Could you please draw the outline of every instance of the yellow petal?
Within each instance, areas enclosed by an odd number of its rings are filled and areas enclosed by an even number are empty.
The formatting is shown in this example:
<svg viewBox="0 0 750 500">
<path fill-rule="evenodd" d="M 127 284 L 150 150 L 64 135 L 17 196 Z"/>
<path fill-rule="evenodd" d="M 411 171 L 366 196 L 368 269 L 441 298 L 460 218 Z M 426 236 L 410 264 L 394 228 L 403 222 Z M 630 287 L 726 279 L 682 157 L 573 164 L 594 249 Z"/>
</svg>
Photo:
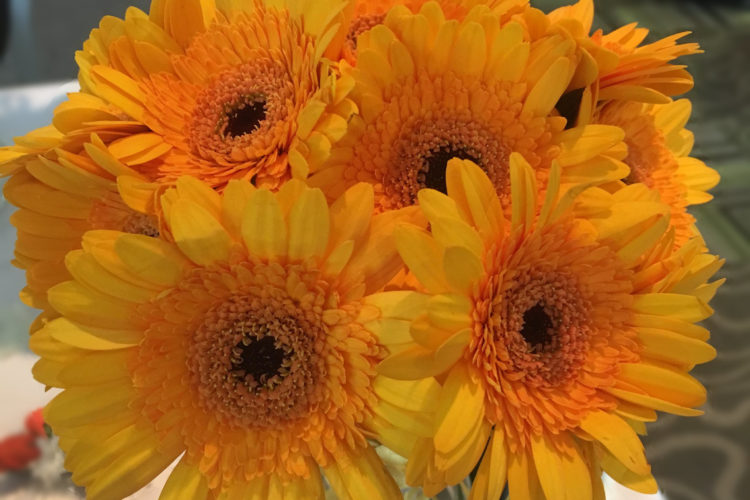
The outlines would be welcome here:
<svg viewBox="0 0 750 500">
<path fill-rule="evenodd" d="M 168 215 L 170 228 L 176 243 L 182 252 L 196 264 L 205 266 L 224 261 L 228 259 L 232 242 L 231 238 L 225 229 L 215 217 L 199 204 L 187 199 L 178 199 L 172 207 Z"/>
<path fill-rule="evenodd" d="M 167 0 L 164 2 L 163 21 L 165 30 L 183 47 L 187 47 L 190 41 L 195 34 L 205 31 L 214 19 L 216 10 L 215 0 Z"/>
<path fill-rule="evenodd" d="M 181 176 L 177 181 L 175 187 L 180 198 L 187 199 L 199 205 L 203 208 L 217 220 L 221 220 L 221 198 L 219 194 L 207 184 L 191 176 Z"/>
<path fill-rule="evenodd" d="M 504 221 L 501 206 L 493 185 L 482 169 L 470 161 L 453 159 L 448 162 L 446 175 L 447 191 L 449 195 L 463 211 L 473 221 L 475 226 L 484 237 L 501 234 Z"/>
<path fill-rule="evenodd" d="M 350 188 L 331 205 L 330 213 L 331 221 L 331 246 L 337 245 L 346 240 L 352 240 L 356 242 L 364 236 L 370 224 L 374 207 L 374 194 L 372 186 L 366 183 L 358 183 Z"/>
<path fill-rule="evenodd" d="M 82 250 L 75 250 L 68 253 L 65 258 L 65 264 L 70 273 L 78 282 L 86 285 L 104 294 L 120 299 L 136 303 L 144 303 L 151 299 L 154 294 L 153 290 L 139 287 L 114 275 L 101 266 L 92 255 L 86 253 Z"/>
<path fill-rule="evenodd" d="M 536 83 L 529 93 L 524 104 L 523 113 L 527 113 L 539 116 L 546 116 L 551 112 L 566 89 L 574 73 L 575 66 L 569 58 L 565 57 L 560 57 L 550 65 L 542 76 Z"/>
<path fill-rule="evenodd" d="M 654 397 L 644 394 L 616 388 L 609 388 L 604 390 L 623 400 L 648 408 L 683 416 L 699 416 L 703 414 L 702 411 L 682 406 Z"/>
<path fill-rule="evenodd" d="M 417 412 L 431 412 L 436 410 L 438 405 L 441 388 L 437 381 L 432 378 L 426 378 L 414 381 L 397 380 L 381 376 L 375 378 L 373 385 L 373 389 L 378 396 L 384 401 L 406 410 Z"/>
<path fill-rule="evenodd" d="M 446 279 L 452 289 L 462 293 L 470 293 L 474 286 L 478 283 L 484 272 L 482 263 L 475 253 L 462 246 L 454 246 L 445 249 L 443 260 L 443 267 Z"/>
<path fill-rule="evenodd" d="M 666 293 L 654 293 L 652 294 L 644 294 L 635 296 L 634 305 L 635 310 L 641 313 L 659 315 L 690 322 L 696 322 L 707 318 L 713 313 L 713 309 L 696 297 L 689 295 Z"/>
<path fill-rule="evenodd" d="M 249 181 L 234 179 L 229 182 L 224 190 L 221 202 L 221 220 L 223 224 L 236 240 L 241 237 L 241 229 L 243 221 L 244 210 L 246 206 L 251 194 L 256 189 Z"/>
<path fill-rule="evenodd" d="M 508 465 L 508 486 L 510 495 L 509 498 L 541 500 L 545 499 L 533 461 L 529 457 L 527 453 L 522 451 L 518 453 L 509 454 Z"/>
<path fill-rule="evenodd" d="M 435 419 L 435 427 L 434 444 L 437 452 L 444 455 L 450 455 L 484 419 L 484 390 L 481 384 L 476 381 L 472 380 L 468 367 L 461 363 L 454 366 L 450 372 L 443 386 Z"/>
<path fill-rule="evenodd" d="M 175 285 L 183 276 L 188 266 L 188 261 L 173 245 L 161 240 L 142 235 L 128 234 L 121 234 L 114 243 L 114 249 L 116 254 L 127 269 L 127 272 L 144 281 L 165 287 Z M 121 277 L 116 270 L 108 266 L 97 257 L 100 263 L 110 271 Z M 84 238 L 95 236 L 90 231 Z"/>
<path fill-rule="evenodd" d="M 200 472 L 196 466 L 189 465 L 185 457 L 183 457 L 171 473 L 160 495 L 159 500 L 181 500 L 187 498 L 194 500 L 205 500 L 208 496 L 208 483 L 205 477 Z"/>
<path fill-rule="evenodd" d="M 412 225 L 400 224 L 394 231 L 396 246 L 402 258 L 411 271 L 427 290 L 433 293 L 442 293 L 448 290 L 449 286 L 442 271 L 443 249 L 426 231 Z"/>
<path fill-rule="evenodd" d="M 706 389 L 694 378 L 682 371 L 667 366 L 650 363 L 642 362 L 640 363 L 622 363 L 618 378 L 643 390 L 651 396 L 668 401 L 681 406 L 692 407 L 699 406 L 706 401 Z"/>
<path fill-rule="evenodd" d="M 652 495 L 658 493 L 658 486 L 654 478 L 650 472 L 643 474 L 637 474 L 630 470 L 626 467 L 610 454 L 605 451 L 599 454 L 599 461 L 607 474 L 619 483 L 628 488 L 643 494 Z"/>
<path fill-rule="evenodd" d="M 393 291 L 391 292 L 384 292 L 370 295 L 364 299 L 365 303 L 375 306 L 379 309 L 383 317 L 388 317 L 398 319 L 412 320 L 415 317 L 425 311 L 427 303 L 430 297 L 429 295 L 411 291 Z"/>
<path fill-rule="evenodd" d="M 650 467 L 646 459 L 643 447 L 637 435 L 629 425 L 617 416 L 601 411 L 595 411 L 588 414 L 580 423 L 580 427 L 607 448 L 622 464 L 635 473 L 641 475 L 650 473 Z"/>
<path fill-rule="evenodd" d="M 279 204 L 275 196 L 269 191 L 265 189 L 258 189 L 251 193 L 244 209 L 241 227 L 241 233 L 249 252 L 261 258 L 270 259 L 283 257 L 286 253 L 287 247 L 287 227 Z"/>
<path fill-rule="evenodd" d="M 130 329 L 134 327 L 132 315 L 133 311 L 132 304 L 117 299 L 108 295 L 96 292 L 74 281 L 69 281 L 57 285 L 49 290 L 48 297 L 50 302 L 56 310 L 70 319 L 97 327 Z"/>
<path fill-rule="evenodd" d="M 333 490 L 341 500 L 357 500 L 361 499 L 390 500 L 401 497 L 401 493 L 395 482 L 386 470 L 381 460 L 372 448 L 368 445 L 363 449 L 355 451 L 355 456 L 350 457 L 345 455 L 339 457 L 323 470 Z"/>
<path fill-rule="evenodd" d="M 328 245 L 330 225 L 329 209 L 324 194 L 318 189 L 307 189 L 301 194 L 292 207 L 289 217 L 288 254 L 289 258 L 302 260 L 313 256 L 318 257 L 323 255 Z"/>
<path fill-rule="evenodd" d="M 491 437 L 483 458 L 477 471 L 475 479 L 470 492 L 469 500 L 494 500 L 500 498 L 506 483 L 507 471 L 507 453 L 505 445 L 505 435 L 501 426 L 496 426 L 493 430 Z"/>
</svg>

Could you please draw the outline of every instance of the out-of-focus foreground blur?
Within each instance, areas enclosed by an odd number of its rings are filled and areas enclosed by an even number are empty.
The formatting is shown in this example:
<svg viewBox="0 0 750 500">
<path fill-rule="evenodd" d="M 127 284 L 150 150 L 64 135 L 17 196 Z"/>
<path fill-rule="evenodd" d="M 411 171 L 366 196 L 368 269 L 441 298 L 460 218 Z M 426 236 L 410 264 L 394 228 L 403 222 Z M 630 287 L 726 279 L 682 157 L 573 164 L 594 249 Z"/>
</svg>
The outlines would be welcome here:
<svg viewBox="0 0 750 500">
<path fill-rule="evenodd" d="M 705 1 L 597 0 L 595 25 L 607 31 L 634 21 L 652 30 L 651 40 L 682 31 L 693 31 L 690 41 L 699 42 L 706 53 L 681 60 L 695 76 L 696 88 L 687 96 L 693 101 L 693 115 L 689 127 L 696 135 L 695 155 L 720 172 L 723 182 L 713 190 L 716 200 L 693 211 L 710 248 L 728 261 L 719 275 L 728 279 L 712 304 L 717 312 L 708 322 L 718 359 L 694 371 L 709 391 L 704 416 L 690 419 L 661 415 L 657 423 L 650 425 L 645 444 L 656 478 L 670 500 L 739 500 L 747 497 L 750 490 L 750 316 L 750 109 L 750 0 Z M 65 92 L 75 90 L 76 67 L 72 56 L 102 16 L 109 14 L 122 16 L 130 4 L 147 11 L 149 0 L 0 0 L 0 145 L 9 145 L 14 137 L 49 122 L 55 105 L 61 101 Z M 0 413 L 0 436 L 17 430 L 9 427 L 46 396 L 33 382 L 20 353 L 28 355 L 26 330 L 35 313 L 21 304 L 17 295 L 24 282 L 23 274 L 11 266 L 15 233 L 8 220 L 13 208 L 0 198 Z M 558 0 L 531 0 L 534 5 L 546 9 L 566 3 Z M 0 488 L 0 499 L 12 494 Z"/>
</svg>

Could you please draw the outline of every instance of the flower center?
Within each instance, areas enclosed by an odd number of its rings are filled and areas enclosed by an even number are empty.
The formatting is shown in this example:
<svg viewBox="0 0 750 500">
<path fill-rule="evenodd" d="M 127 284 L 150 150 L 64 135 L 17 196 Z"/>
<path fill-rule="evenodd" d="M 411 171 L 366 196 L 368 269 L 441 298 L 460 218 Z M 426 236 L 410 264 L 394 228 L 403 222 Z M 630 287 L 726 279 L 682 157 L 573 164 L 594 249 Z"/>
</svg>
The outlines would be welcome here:
<svg viewBox="0 0 750 500">
<path fill-rule="evenodd" d="M 220 74 L 198 95 L 189 128 L 189 143 L 192 150 L 205 159 L 221 165 L 255 161 L 286 147 L 294 123 L 288 119 L 292 110 L 289 105 L 297 100 L 297 92 L 288 72 L 281 62 L 262 58 L 228 70 Z"/>
<path fill-rule="evenodd" d="M 448 161 L 454 158 L 459 158 L 463 160 L 470 160 L 477 164 L 482 165 L 479 160 L 460 145 L 449 144 L 446 146 L 441 146 L 429 153 L 424 159 L 424 169 L 420 175 L 420 179 L 426 188 L 435 189 L 447 195 L 446 172 Z"/>
<path fill-rule="evenodd" d="M 271 335 L 260 338 L 246 334 L 242 339 L 232 350 L 232 375 L 239 380 L 247 381 L 248 376 L 260 387 L 276 377 L 283 377 L 289 371 L 282 372 L 282 365 L 290 353 L 283 349 L 277 347 L 275 338 Z"/>
<path fill-rule="evenodd" d="M 304 417 L 308 412 L 318 380 L 322 378 L 325 371 L 322 353 L 325 335 L 322 326 L 287 298 L 233 295 L 223 303 L 208 311 L 187 347 L 189 368 L 205 409 L 231 418 L 241 425 L 270 426 Z"/>
<path fill-rule="evenodd" d="M 261 123 L 266 118 L 266 100 L 264 96 L 260 95 L 246 97 L 240 104 L 229 111 L 226 116 L 226 121 L 223 127 L 223 135 L 226 137 L 236 138 L 253 132 L 259 128 Z"/>
<path fill-rule="evenodd" d="M 389 160 L 391 164 L 388 170 L 393 174 L 385 176 L 383 187 L 389 203 L 395 208 L 412 205 L 416 202 L 418 191 L 423 188 L 431 188 L 446 193 L 446 170 L 449 159 L 458 158 L 473 161 L 490 174 L 491 178 L 496 179 L 500 185 L 504 183 L 508 155 L 505 149 L 491 133 L 479 124 L 469 119 L 434 118 L 427 120 L 411 120 L 403 129 L 393 148 L 394 152 Z"/>
<path fill-rule="evenodd" d="M 538 303 L 526 311 L 523 316 L 523 326 L 520 333 L 533 353 L 539 353 L 547 351 L 554 350 L 555 346 L 554 324 L 551 318 L 541 303 Z"/>
</svg>

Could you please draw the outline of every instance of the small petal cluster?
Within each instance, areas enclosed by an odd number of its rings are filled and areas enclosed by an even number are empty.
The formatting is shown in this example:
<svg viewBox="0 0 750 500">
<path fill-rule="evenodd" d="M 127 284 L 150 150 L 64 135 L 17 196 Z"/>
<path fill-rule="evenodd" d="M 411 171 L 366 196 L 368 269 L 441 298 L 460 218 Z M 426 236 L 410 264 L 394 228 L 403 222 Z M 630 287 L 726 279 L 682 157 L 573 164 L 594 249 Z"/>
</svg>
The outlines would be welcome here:
<svg viewBox="0 0 750 500">
<path fill-rule="evenodd" d="M 40 356 L 33 374 L 45 386 L 63 389 L 44 412 L 66 455 L 65 466 L 91 498 L 121 498 L 132 494 L 176 461 L 161 497 L 168 499 L 422 499 L 459 484 L 474 499 L 498 500 L 506 487 L 512 500 L 603 499 L 601 471 L 633 490 L 652 493 L 657 488 L 638 436 L 660 411 L 687 416 L 699 414 L 706 390 L 687 372 L 715 356 L 702 321 L 722 280 L 710 281 L 724 261 L 708 253 L 688 207 L 708 202 L 720 176 L 691 155 L 690 100 L 673 98 L 692 88 L 692 77 L 676 58 L 701 52 L 696 43 L 680 43 L 684 33 L 644 44 L 649 31 L 634 24 L 609 32 L 593 31 L 594 5 L 585 0 L 545 13 L 524 0 L 153 0 L 147 13 L 131 6 L 122 19 L 105 16 L 76 55 L 80 88 L 56 109 L 51 123 L 0 149 L 5 198 L 17 208 L 10 221 L 18 230 L 13 263 L 27 273 L 21 300 L 42 312 L 30 327 L 32 350 Z"/>
</svg>

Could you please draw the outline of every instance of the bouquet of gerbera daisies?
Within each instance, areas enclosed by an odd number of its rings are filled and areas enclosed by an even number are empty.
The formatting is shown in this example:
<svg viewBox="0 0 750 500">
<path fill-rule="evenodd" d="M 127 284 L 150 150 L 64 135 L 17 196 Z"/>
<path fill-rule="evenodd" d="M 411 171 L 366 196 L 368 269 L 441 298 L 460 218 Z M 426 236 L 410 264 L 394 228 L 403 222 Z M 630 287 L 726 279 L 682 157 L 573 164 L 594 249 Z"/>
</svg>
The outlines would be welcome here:
<svg viewBox="0 0 750 500">
<path fill-rule="evenodd" d="M 375 448 L 382 446 L 406 459 L 405 482 L 431 496 L 452 485 L 470 483 L 470 499 L 497 500 L 507 485 L 511 500 L 602 499 L 602 471 L 635 491 L 657 490 L 638 435 L 659 411 L 696 416 L 706 391 L 687 371 L 715 356 L 707 330 L 696 324 L 713 313 L 708 304 L 721 282 L 709 281 L 723 261 L 708 253 L 686 206 L 708 201 L 718 174 L 690 155 L 693 140 L 685 127 L 691 102 L 670 98 L 691 89 L 692 77 L 673 59 L 699 51 L 696 44 L 678 42 L 681 34 L 644 45 L 647 30 L 629 25 L 609 33 L 592 32 L 593 4 L 587 0 L 545 14 L 522 0 L 153 0 L 149 14 L 131 7 L 123 19 L 105 17 L 76 55 L 81 89 L 57 108 L 51 125 L 31 133 L 0 153 L 6 198 L 18 208 L 11 221 L 19 229 L 14 262 L 28 273 L 23 301 L 43 311 L 31 326 L 30 348 L 40 356 L 33 373 L 42 384 L 63 389 L 44 412 L 66 455 L 66 466 L 91 498 L 112 499 L 133 494 L 179 457 L 162 499 L 321 499 L 328 487 L 341 499 L 395 499 L 404 494 Z"/>
</svg>

